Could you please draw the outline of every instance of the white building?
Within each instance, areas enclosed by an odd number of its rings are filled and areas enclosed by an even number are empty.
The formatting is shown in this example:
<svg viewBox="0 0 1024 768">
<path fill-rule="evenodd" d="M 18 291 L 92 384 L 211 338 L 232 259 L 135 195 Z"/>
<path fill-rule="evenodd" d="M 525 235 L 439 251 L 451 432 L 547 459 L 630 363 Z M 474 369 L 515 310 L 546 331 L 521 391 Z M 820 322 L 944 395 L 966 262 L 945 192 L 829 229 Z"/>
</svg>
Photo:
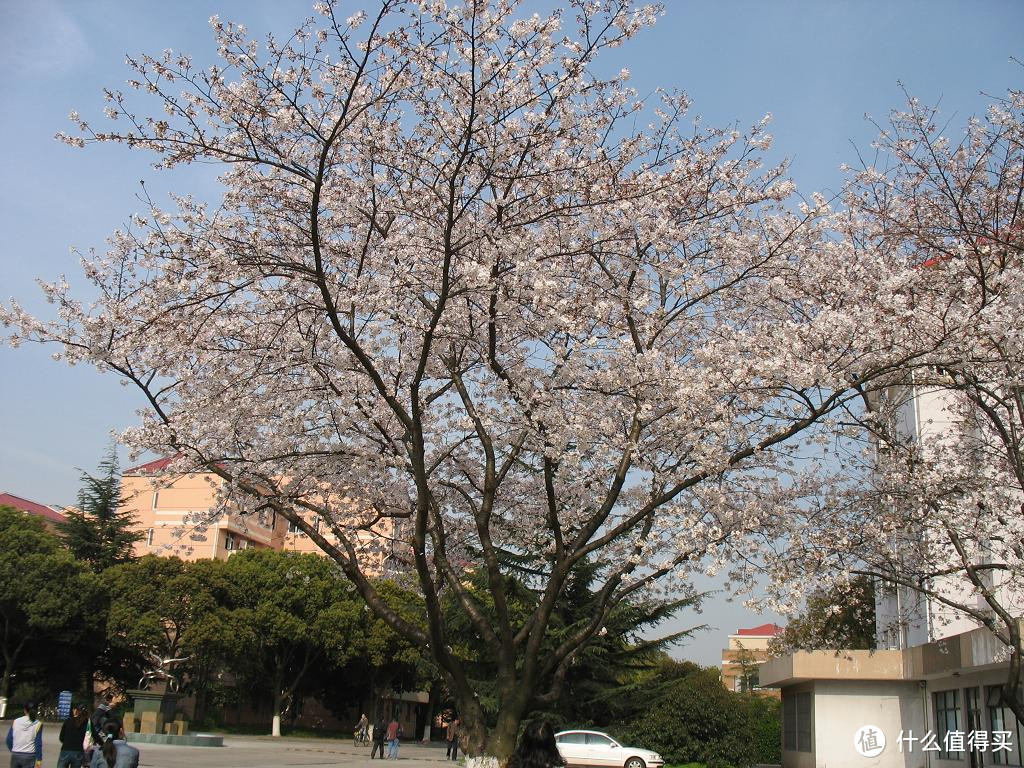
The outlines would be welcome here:
<svg viewBox="0 0 1024 768">
<path fill-rule="evenodd" d="M 801 652 L 766 662 L 760 669 L 760 685 L 781 688 L 783 708 L 783 768 L 969 768 L 993 765 L 1024 766 L 1024 729 L 999 699 L 1007 671 L 1007 649 L 986 629 L 961 612 L 907 588 L 881 584 L 876 592 L 877 651 L 828 650 Z M 952 427 L 945 394 L 933 387 L 917 387 L 891 394 L 902 398 L 895 427 L 902 438 L 918 441 Z M 959 603 L 988 610 L 966 581 L 956 575 L 931 581 L 931 588 Z M 1024 616 L 1019 585 L 1006 581 L 993 584 L 1002 602 L 1017 616 Z"/>
</svg>

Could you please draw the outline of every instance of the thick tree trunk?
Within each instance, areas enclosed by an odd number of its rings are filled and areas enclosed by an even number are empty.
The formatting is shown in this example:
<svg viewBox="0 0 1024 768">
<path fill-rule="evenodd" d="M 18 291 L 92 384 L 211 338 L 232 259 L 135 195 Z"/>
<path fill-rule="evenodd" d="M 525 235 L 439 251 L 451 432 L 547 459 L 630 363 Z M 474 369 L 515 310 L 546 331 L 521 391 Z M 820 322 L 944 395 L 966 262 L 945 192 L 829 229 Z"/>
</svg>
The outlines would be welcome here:
<svg viewBox="0 0 1024 768">
<path fill-rule="evenodd" d="M 7 699 L 9 698 L 10 676 L 11 663 L 5 663 L 2 678 L 0 681 L 0 697 Z"/>
<path fill-rule="evenodd" d="M 194 695 L 195 699 L 193 715 L 194 721 L 198 723 L 205 722 L 206 716 L 207 686 L 205 683 L 196 687 Z"/>
<path fill-rule="evenodd" d="M 504 768 L 509 758 L 515 750 L 521 718 L 521 713 L 515 712 L 499 712 L 498 719 L 495 728 L 488 733 L 486 748 L 486 754 L 497 759 L 499 765 Z"/>
<path fill-rule="evenodd" d="M 433 720 L 435 711 L 436 711 L 440 694 L 441 686 L 438 681 L 434 681 L 431 686 L 428 696 L 428 701 L 426 705 L 426 711 L 424 728 L 422 738 L 422 743 L 429 743 L 431 738 Z"/>
<path fill-rule="evenodd" d="M 1015 632 L 1010 632 L 1013 639 L 1017 641 L 1016 647 L 1012 647 L 1007 674 L 1007 681 L 1002 690 L 1002 703 L 1014 713 L 1019 723 L 1024 723 L 1024 689 L 1022 677 L 1024 673 L 1022 666 L 1022 658 L 1019 629 Z"/>
<path fill-rule="evenodd" d="M 467 768 L 504 768 L 515 749 L 520 725 L 523 713 L 519 707 L 506 707 L 499 710 L 495 727 L 487 729 L 481 711 L 477 705 L 477 713 L 472 713 L 473 707 L 464 707 L 460 712 L 461 726 L 460 747 L 467 756 Z"/>
<path fill-rule="evenodd" d="M 10 679 L 21 650 L 26 644 L 27 636 L 10 652 L 6 646 L 3 650 L 4 662 L 4 669 L 2 679 L 0 679 L 0 697 L 9 699 L 10 689 Z"/>
<path fill-rule="evenodd" d="M 91 657 L 86 663 L 85 669 L 83 670 L 81 683 L 82 687 L 82 693 L 91 704 L 94 698 L 95 678 L 95 665 L 94 661 Z"/>
<path fill-rule="evenodd" d="M 280 685 L 275 684 L 274 688 L 273 703 L 272 733 L 270 734 L 274 737 L 281 737 L 281 711 L 283 698 Z"/>
</svg>

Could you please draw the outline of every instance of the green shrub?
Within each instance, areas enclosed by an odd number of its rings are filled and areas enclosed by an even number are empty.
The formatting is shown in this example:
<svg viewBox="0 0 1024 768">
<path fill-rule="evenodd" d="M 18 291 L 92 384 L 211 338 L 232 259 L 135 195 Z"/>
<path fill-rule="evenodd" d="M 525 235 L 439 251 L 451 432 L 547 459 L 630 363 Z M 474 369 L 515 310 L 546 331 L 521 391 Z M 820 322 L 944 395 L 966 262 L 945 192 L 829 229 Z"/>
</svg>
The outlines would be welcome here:
<svg viewBox="0 0 1024 768">
<path fill-rule="evenodd" d="M 760 762 L 781 762 L 779 703 L 772 699 L 733 693 L 724 689 L 715 668 L 694 673 L 677 681 L 667 693 L 652 704 L 644 714 L 621 729 L 621 735 L 627 743 L 658 751 L 669 764 L 705 763 L 709 768 L 726 768 L 730 766 L 745 766 Z"/>
</svg>

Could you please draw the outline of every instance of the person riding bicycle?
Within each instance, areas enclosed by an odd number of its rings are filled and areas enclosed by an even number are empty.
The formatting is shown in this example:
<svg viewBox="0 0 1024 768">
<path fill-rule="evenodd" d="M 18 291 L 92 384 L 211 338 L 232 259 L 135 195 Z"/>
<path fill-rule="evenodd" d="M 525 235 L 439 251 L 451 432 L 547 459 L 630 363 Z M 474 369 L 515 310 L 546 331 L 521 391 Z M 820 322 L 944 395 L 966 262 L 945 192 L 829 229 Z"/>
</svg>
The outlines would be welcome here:
<svg viewBox="0 0 1024 768">
<path fill-rule="evenodd" d="M 355 727 L 356 738 L 360 742 L 367 743 L 369 740 L 368 730 L 369 732 L 369 721 L 367 716 L 364 712 Z"/>
</svg>

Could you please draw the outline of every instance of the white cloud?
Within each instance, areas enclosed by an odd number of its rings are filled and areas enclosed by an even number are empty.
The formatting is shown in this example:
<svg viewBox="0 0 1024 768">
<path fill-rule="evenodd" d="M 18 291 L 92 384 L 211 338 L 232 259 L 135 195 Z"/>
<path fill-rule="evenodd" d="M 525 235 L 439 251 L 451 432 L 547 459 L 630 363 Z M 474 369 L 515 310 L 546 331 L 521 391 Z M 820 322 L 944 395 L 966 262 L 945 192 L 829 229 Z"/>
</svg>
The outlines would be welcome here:
<svg viewBox="0 0 1024 768">
<path fill-rule="evenodd" d="M 43 76 L 64 74 L 80 66 L 91 58 L 91 50 L 80 27 L 58 0 L 0 0 L 0 66 L 6 77 L 25 75 Z"/>
</svg>

